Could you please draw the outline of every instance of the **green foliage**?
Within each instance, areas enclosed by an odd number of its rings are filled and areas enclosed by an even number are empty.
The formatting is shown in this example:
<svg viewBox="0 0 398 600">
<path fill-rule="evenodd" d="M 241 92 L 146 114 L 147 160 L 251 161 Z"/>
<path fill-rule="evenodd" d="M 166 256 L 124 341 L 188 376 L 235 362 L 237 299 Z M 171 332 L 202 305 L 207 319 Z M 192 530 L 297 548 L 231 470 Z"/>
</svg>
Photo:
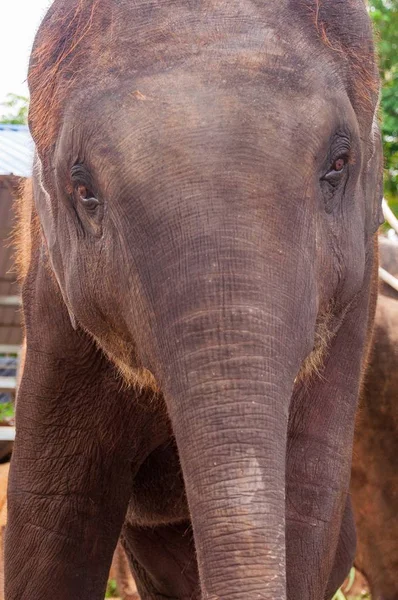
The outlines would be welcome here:
<svg viewBox="0 0 398 600">
<path fill-rule="evenodd" d="M 346 598 L 344 594 L 340 588 L 336 593 L 333 598 L 333 600 L 346 600 Z"/>
<path fill-rule="evenodd" d="M 108 581 L 106 593 L 105 598 L 114 598 L 118 596 L 116 582 L 116 581 L 112 579 Z"/>
<path fill-rule="evenodd" d="M 395 209 L 398 215 L 398 59 L 398 0 L 369 0 L 369 11 L 377 32 L 379 60 L 382 83 L 382 129 L 385 158 L 385 194 L 389 201 L 391 208 Z"/>
<path fill-rule="evenodd" d="M 5 124 L 27 124 L 28 108 L 28 98 L 20 95 L 9 93 L 6 101 L 0 104 L 0 107 L 4 107 L 8 111 L 0 116 L 0 123 Z"/>
<path fill-rule="evenodd" d="M 371 600 L 370 594 L 366 593 L 362 593 L 359 595 L 354 595 L 356 596 L 351 595 L 347 595 L 340 589 L 339 589 L 333 598 L 333 600 Z"/>
<path fill-rule="evenodd" d="M 14 417 L 14 405 L 11 401 L 6 403 L 1 403 L 0 406 L 0 421 L 3 421 Z"/>
<path fill-rule="evenodd" d="M 355 581 L 356 575 L 355 569 L 356 568 L 352 567 L 349 575 L 345 583 L 336 593 L 333 598 L 333 600 L 371 600 L 369 595 L 367 592 L 363 592 L 359 595 L 354 595 L 350 594 Z"/>
</svg>

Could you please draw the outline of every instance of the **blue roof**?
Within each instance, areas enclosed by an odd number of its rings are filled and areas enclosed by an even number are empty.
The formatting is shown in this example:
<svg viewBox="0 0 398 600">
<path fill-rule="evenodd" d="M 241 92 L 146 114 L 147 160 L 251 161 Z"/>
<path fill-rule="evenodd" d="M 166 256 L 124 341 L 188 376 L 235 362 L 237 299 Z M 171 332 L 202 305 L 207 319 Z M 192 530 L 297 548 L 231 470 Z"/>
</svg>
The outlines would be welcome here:
<svg viewBox="0 0 398 600">
<path fill-rule="evenodd" d="M 29 177 L 32 175 L 33 156 L 34 150 L 34 144 L 27 126 L 23 125 L 0 124 L 0 175 L 13 174 L 18 176 Z"/>
</svg>

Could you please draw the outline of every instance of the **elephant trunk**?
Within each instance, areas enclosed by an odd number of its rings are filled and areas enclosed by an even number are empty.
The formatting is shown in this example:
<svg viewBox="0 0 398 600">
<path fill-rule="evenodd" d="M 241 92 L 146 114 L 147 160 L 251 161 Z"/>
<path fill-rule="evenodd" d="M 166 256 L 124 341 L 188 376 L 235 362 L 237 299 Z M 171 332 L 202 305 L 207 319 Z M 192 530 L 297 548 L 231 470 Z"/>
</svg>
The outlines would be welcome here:
<svg viewBox="0 0 398 600">
<path fill-rule="evenodd" d="M 172 422 L 178 445 L 193 524 L 204 599 L 257 598 L 285 598 L 285 461 L 288 401 L 289 397 L 288 377 L 275 371 L 275 367 L 255 354 L 242 353 L 223 360 L 217 358 L 218 353 L 213 350 L 211 363 L 200 368 L 201 353 L 191 355 L 189 369 L 195 369 L 195 382 L 185 390 L 176 391 L 170 404 Z"/>
<path fill-rule="evenodd" d="M 312 348 L 313 336 L 301 336 L 301 327 L 306 328 L 313 308 L 302 295 L 300 301 L 283 293 L 283 281 L 278 292 L 274 282 L 264 288 L 264 273 L 260 277 L 252 263 L 239 275 L 222 265 L 218 275 L 196 273 L 190 290 L 185 290 L 182 297 L 174 293 L 168 294 L 169 311 L 163 311 L 174 317 L 163 328 L 159 350 L 163 373 L 162 386 L 178 447 L 193 526 L 203 600 L 264 599 L 286 598 L 285 537 L 285 460 L 289 404 L 295 377 L 304 358 Z"/>
</svg>

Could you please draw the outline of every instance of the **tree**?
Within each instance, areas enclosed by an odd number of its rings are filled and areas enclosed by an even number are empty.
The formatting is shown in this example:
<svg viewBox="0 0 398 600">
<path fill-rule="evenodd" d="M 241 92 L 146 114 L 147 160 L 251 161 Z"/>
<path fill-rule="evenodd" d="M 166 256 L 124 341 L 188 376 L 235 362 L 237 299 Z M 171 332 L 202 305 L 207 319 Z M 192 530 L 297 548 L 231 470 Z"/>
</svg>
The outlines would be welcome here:
<svg viewBox="0 0 398 600">
<path fill-rule="evenodd" d="M 398 213 L 398 60 L 398 0 L 369 0 L 369 11 L 377 33 L 377 40 L 381 78 L 383 87 L 381 109 L 383 142 L 385 158 L 385 193 L 392 207 Z"/>
<path fill-rule="evenodd" d="M 7 110 L 7 114 L 3 114 L 0 118 L 0 123 L 19 124 L 27 124 L 28 106 L 28 98 L 20 95 L 9 93 L 5 102 L 1 103 L 0 106 L 5 108 Z"/>
</svg>

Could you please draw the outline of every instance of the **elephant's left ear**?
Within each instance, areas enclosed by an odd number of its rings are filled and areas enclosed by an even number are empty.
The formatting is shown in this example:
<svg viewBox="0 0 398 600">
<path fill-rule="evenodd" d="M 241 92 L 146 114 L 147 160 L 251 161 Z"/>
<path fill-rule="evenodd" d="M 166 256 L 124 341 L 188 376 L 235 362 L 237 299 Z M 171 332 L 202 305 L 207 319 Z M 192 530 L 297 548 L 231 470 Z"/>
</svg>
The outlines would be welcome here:
<svg viewBox="0 0 398 600">
<path fill-rule="evenodd" d="M 357 116 L 361 129 L 370 128 L 378 100 L 379 88 L 379 77 L 375 50 L 372 24 L 364 0 L 303 0 L 299 4 L 294 0 L 290 0 L 292 7 L 298 4 L 303 7 L 300 13 L 312 35 L 316 34 L 319 46 L 336 65 L 336 69 L 343 80 L 346 90 Z"/>
<path fill-rule="evenodd" d="M 318 34 L 318 40 L 337 66 L 345 85 L 346 91 L 356 115 L 360 131 L 360 137 L 363 143 L 362 153 L 363 163 L 362 191 L 366 202 L 366 230 L 368 235 L 374 233 L 383 221 L 381 207 L 383 188 L 383 163 L 381 138 L 378 117 L 380 83 L 372 25 L 364 0 L 304 0 L 309 10 L 307 18 L 311 17 Z"/>
</svg>

